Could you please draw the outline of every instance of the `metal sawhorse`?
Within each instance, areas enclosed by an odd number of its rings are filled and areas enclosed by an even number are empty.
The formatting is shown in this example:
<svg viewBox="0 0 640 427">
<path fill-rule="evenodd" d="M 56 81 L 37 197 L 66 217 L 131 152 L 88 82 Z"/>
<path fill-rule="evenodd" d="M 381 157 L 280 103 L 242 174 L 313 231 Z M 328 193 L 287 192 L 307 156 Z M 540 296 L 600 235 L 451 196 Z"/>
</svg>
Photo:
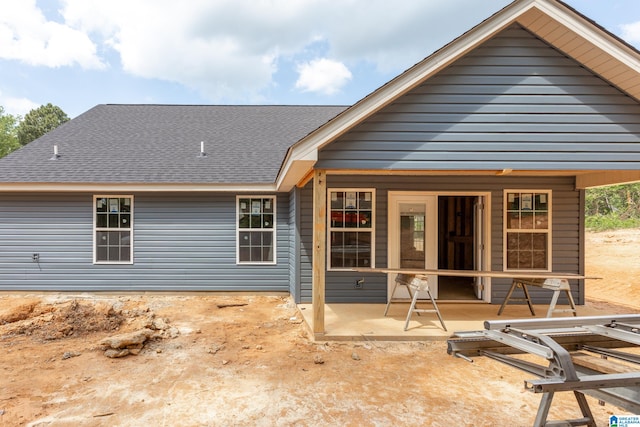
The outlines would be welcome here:
<svg viewBox="0 0 640 427">
<path fill-rule="evenodd" d="M 553 278 L 514 278 L 511 286 L 504 300 L 499 309 L 497 314 L 500 316 L 504 308 L 509 301 L 519 301 L 526 302 L 532 315 L 535 316 L 535 314 L 529 292 L 527 286 L 535 286 L 554 291 L 546 317 L 552 317 L 554 312 L 571 312 L 573 316 L 577 316 L 576 306 L 570 291 L 570 286 L 567 279 Z M 566 309 L 557 309 L 556 305 L 561 292 L 565 293 L 569 302 L 570 308 Z M 524 298 L 512 298 L 513 292 L 517 287 L 521 288 L 524 294 Z"/>
<path fill-rule="evenodd" d="M 413 312 L 419 315 L 424 312 L 435 313 L 437 316 L 444 330 L 447 331 L 445 324 L 435 301 L 429 289 L 427 277 L 422 275 L 398 273 L 395 279 L 394 287 L 384 312 L 384 316 L 386 316 L 391 303 L 393 302 L 396 289 L 400 286 L 405 286 L 411 299 L 411 304 L 407 316 L 404 328 L 406 332 Z M 418 297 L 421 292 L 426 292 L 427 295 L 432 303 L 433 309 L 422 309 L 416 307 Z"/>
</svg>

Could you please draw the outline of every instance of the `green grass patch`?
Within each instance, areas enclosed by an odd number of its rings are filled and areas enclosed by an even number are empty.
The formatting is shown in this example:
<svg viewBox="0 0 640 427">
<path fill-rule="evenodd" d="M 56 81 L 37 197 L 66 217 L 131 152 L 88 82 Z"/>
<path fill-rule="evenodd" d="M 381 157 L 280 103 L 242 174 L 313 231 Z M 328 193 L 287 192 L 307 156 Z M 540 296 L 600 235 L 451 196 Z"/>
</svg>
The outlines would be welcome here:
<svg viewBox="0 0 640 427">
<path fill-rule="evenodd" d="M 587 216 L 585 220 L 585 226 L 588 231 L 603 231 L 621 229 L 636 228 L 640 228 L 640 218 L 627 218 L 623 219 L 613 213 L 608 215 L 599 215 Z"/>
</svg>

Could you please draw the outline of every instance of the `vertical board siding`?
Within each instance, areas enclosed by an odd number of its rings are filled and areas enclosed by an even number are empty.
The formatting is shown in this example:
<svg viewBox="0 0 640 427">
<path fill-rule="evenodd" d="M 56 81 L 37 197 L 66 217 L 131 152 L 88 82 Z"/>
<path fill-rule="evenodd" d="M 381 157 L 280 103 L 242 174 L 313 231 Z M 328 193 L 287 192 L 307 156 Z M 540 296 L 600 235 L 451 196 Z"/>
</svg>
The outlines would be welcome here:
<svg viewBox="0 0 640 427">
<path fill-rule="evenodd" d="M 640 169 L 640 104 L 517 25 L 504 31 L 380 111 L 320 151 L 317 167 L 328 169 L 480 170 L 493 169 L 585 170 L 590 169 Z"/>
<path fill-rule="evenodd" d="M 486 207 L 486 213 L 491 212 L 491 270 L 503 271 L 503 189 L 552 189 L 552 261 L 553 271 L 577 273 L 581 272 L 580 252 L 581 192 L 574 189 L 574 177 L 515 177 L 465 176 L 353 176 L 329 175 L 327 187 L 376 188 L 375 257 L 377 267 L 387 267 L 388 225 L 388 213 L 387 204 L 389 191 L 472 192 L 490 192 L 492 205 Z M 379 303 L 386 302 L 387 294 L 386 274 L 366 274 L 344 271 L 328 271 L 326 277 L 326 302 L 344 302 Z M 312 237 L 311 208 L 312 181 L 301 192 L 301 202 L 300 301 L 311 302 Z M 493 303 L 501 303 L 511 283 L 508 279 L 493 278 L 492 282 L 491 299 Z M 546 290 L 532 289 L 531 293 L 535 303 L 548 303 L 551 295 Z M 583 300 L 583 286 L 576 280 L 572 285 L 573 293 L 579 301 Z M 354 282 L 363 276 L 365 280 L 363 289 L 355 289 Z"/>
<path fill-rule="evenodd" d="M 50 194 L 30 195 L 0 194 L 0 290 L 42 290 L 109 291 L 142 290 L 289 291 L 290 263 L 289 199 L 287 194 L 277 194 L 277 265 L 236 265 L 236 194 L 202 194 L 192 195 L 155 194 L 134 194 L 134 264 L 104 265 L 93 264 L 93 194 Z M 40 263 L 32 262 L 32 253 L 40 254 Z"/>
</svg>

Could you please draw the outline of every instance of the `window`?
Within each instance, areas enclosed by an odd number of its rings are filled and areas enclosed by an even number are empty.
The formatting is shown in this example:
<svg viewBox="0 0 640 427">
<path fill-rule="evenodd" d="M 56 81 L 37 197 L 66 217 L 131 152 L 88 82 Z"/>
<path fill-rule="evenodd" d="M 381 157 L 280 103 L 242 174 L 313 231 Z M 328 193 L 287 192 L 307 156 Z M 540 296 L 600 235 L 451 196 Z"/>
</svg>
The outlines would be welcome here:
<svg viewBox="0 0 640 427">
<path fill-rule="evenodd" d="M 329 227 L 329 269 L 335 269 L 361 267 L 373 267 L 373 238 L 374 210 L 375 194 L 374 190 L 339 190 L 329 190 L 329 204 L 330 208 Z"/>
<path fill-rule="evenodd" d="M 275 264 L 275 240 L 276 197 L 251 197 L 237 196 L 237 263 L 260 264 Z"/>
<path fill-rule="evenodd" d="M 94 196 L 94 262 L 99 263 L 132 263 L 132 229 L 133 207 L 133 196 Z"/>
<path fill-rule="evenodd" d="M 551 191 L 511 190 L 505 190 L 505 242 L 506 270 L 543 270 L 550 271 L 551 267 Z"/>
</svg>

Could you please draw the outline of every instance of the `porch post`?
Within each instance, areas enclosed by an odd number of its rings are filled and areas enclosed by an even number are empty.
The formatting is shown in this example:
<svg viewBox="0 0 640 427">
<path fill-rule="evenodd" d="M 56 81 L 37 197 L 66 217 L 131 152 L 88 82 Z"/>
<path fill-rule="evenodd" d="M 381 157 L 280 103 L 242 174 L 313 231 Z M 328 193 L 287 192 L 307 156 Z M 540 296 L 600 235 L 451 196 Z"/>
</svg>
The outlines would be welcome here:
<svg viewBox="0 0 640 427">
<path fill-rule="evenodd" d="M 313 253 L 312 264 L 313 268 L 312 289 L 313 326 L 313 332 L 316 337 L 324 335 L 325 331 L 325 282 L 326 260 L 326 205 L 327 201 L 326 188 L 326 170 L 314 170 L 313 195 Z"/>
</svg>

